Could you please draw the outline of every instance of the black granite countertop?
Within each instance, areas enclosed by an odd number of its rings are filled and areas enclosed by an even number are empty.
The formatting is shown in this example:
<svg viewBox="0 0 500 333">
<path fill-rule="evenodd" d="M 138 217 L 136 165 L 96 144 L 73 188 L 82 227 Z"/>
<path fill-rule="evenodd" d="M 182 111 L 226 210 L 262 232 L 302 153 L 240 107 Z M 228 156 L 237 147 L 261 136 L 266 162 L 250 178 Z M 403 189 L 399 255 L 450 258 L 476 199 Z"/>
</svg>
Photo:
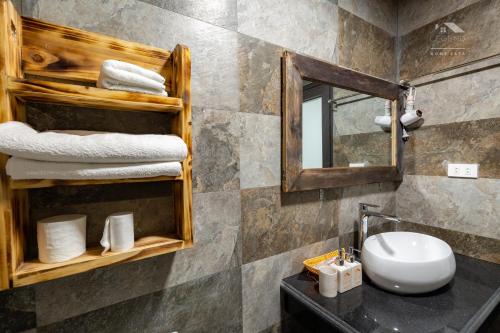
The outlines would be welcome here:
<svg viewBox="0 0 500 333">
<path fill-rule="evenodd" d="M 288 316 L 293 315 L 293 310 L 283 308 L 291 307 L 292 300 L 313 313 L 340 332 L 475 332 L 489 315 L 497 317 L 500 300 L 500 265 L 456 254 L 456 275 L 449 284 L 433 292 L 420 295 L 402 296 L 385 291 L 372 284 L 365 275 L 362 287 L 357 287 L 334 298 L 325 298 L 319 294 L 316 281 L 309 273 L 305 272 L 286 278 L 281 282 L 282 309 Z M 321 331 L 315 328 L 315 332 Z"/>
</svg>

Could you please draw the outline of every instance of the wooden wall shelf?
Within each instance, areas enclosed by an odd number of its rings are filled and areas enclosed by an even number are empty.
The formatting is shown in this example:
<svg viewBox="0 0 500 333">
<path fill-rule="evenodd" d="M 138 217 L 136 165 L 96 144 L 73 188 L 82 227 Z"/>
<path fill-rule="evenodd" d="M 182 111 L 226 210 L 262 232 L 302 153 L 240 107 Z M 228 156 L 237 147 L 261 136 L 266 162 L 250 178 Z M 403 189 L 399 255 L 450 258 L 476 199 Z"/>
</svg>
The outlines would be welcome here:
<svg viewBox="0 0 500 333">
<path fill-rule="evenodd" d="M 146 258 L 191 247 L 193 243 L 192 228 L 192 193 L 191 102 L 190 87 L 191 65 L 189 48 L 178 44 L 173 51 L 121 40 L 111 37 L 19 16 L 10 0 L 0 0 L 0 122 L 26 120 L 25 102 L 41 102 L 121 111 L 164 112 L 172 114 L 171 133 L 181 136 L 188 148 L 188 156 L 182 163 L 183 167 L 182 176 L 107 180 L 12 180 L 5 174 L 5 165 L 9 157 L 0 153 L 0 290 L 49 280 L 86 271 L 103 266 Z M 145 182 L 158 182 L 158 186 L 164 186 L 166 180 L 172 183 L 174 198 L 174 219 L 176 235 L 153 235 L 137 240 L 133 249 L 119 253 L 111 253 L 101 256 L 101 248 L 90 248 L 84 255 L 66 262 L 54 264 L 45 264 L 31 258 L 25 258 L 27 231 L 37 229 L 29 226 L 28 189 L 58 186 L 74 186 Z M 166 78 L 165 87 L 170 97 L 100 89 L 95 87 L 102 61 L 107 59 L 114 59 L 136 64 L 155 71 Z"/>
<path fill-rule="evenodd" d="M 7 85 L 8 92 L 14 96 L 26 102 L 37 102 L 70 105 L 83 107 L 129 111 L 173 112 L 178 112 L 183 110 L 183 103 L 181 98 L 169 97 L 147 94 L 120 91 L 116 91 L 86 86 L 56 82 L 36 80 L 17 79 L 9 78 Z"/>
<path fill-rule="evenodd" d="M 182 181 L 183 179 L 182 175 L 180 176 L 164 176 L 145 178 L 114 179 L 85 180 L 61 180 L 47 179 L 25 180 L 15 180 L 9 179 L 10 188 L 16 190 L 23 189 L 44 188 L 58 186 L 74 186 L 97 185 L 109 184 L 126 183 L 160 182 L 161 181 Z"/>
<path fill-rule="evenodd" d="M 37 260 L 32 260 L 26 261 L 20 265 L 14 273 L 12 278 L 14 287 L 27 285 L 60 277 L 83 272 L 96 268 L 106 266 L 111 264 L 120 263 L 138 260 L 149 257 L 181 250 L 185 247 L 185 242 L 172 236 L 150 236 L 136 240 L 134 248 L 124 252 L 115 253 L 111 252 L 101 255 L 102 247 L 89 248 L 86 253 L 74 259 L 60 263 L 48 264 L 42 263 Z"/>
</svg>

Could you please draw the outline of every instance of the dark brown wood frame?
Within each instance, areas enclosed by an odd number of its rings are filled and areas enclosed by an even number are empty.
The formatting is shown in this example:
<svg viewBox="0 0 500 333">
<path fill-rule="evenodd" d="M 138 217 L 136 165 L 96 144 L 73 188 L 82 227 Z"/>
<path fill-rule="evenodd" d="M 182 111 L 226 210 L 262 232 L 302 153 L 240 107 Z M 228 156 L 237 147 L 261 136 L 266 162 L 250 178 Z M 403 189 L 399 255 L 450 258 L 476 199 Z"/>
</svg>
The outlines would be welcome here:
<svg viewBox="0 0 500 333">
<path fill-rule="evenodd" d="M 402 103 L 403 93 L 406 87 L 378 78 L 285 50 L 282 60 L 282 188 L 284 192 L 288 192 L 337 187 L 389 181 L 398 181 L 402 179 L 402 126 L 398 120 L 402 113 Z M 362 168 L 352 168 L 346 167 L 302 169 L 302 92 L 304 79 L 318 82 L 390 100 L 392 101 L 391 157 L 391 166 L 378 166 Z"/>
</svg>

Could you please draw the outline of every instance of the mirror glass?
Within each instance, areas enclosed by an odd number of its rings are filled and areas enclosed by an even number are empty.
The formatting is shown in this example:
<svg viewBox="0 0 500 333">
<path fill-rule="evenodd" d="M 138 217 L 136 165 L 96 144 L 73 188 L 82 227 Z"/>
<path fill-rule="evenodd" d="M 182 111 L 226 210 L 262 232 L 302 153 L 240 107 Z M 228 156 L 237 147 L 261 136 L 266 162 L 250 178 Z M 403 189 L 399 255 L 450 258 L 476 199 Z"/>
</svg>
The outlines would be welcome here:
<svg viewBox="0 0 500 333">
<path fill-rule="evenodd" d="M 391 140 L 390 101 L 377 97 L 320 83 L 303 80 L 302 125 L 302 168 L 360 167 L 381 166 L 391 166 Z"/>
</svg>

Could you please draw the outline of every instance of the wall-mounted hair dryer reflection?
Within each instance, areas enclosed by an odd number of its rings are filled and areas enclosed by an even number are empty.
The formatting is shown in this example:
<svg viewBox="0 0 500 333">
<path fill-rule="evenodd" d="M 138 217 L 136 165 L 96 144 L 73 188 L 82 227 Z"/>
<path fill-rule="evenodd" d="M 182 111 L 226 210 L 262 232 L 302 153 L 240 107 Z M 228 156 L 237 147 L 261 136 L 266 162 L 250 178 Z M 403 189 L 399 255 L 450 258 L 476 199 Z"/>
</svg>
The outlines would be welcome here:
<svg viewBox="0 0 500 333">
<path fill-rule="evenodd" d="M 391 102 L 388 100 L 385 101 L 384 115 L 382 116 L 376 116 L 374 121 L 376 125 L 380 126 L 384 131 L 389 132 L 391 131 Z"/>
<path fill-rule="evenodd" d="M 415 101 L 416 91 L 414 87 L 410 87 L 406 101 L 405 113 L 401 116 L 400 120 L 404 127 L 408 129 L 414 129 L 420 127 L 423 123 L 424 119 L 422 117 L 422 111 L 418 110 L 414 110 L 414 105 Z"/>
</svg>

